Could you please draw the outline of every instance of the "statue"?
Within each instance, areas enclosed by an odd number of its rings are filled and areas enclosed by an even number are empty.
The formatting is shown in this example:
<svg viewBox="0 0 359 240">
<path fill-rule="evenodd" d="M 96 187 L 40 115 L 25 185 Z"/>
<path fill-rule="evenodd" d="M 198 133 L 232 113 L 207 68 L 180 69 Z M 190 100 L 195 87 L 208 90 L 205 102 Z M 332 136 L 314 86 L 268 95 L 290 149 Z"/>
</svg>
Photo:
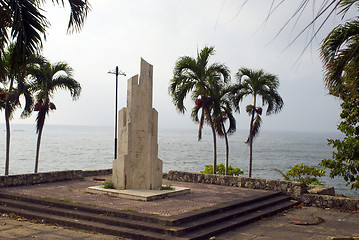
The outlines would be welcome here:
<svg viewBox="0 0 359 240">
<path fill-rule="evenodd" d="M 160 190 L 162 185 L 162 162 L 158 157 L 158 112 L 152 106 L 153 72 L 153 66 L 141 59 L 141 65 L 140 78 L 137 74 L 128 80 L 127 101 L 127 107 L 122 108 L 119 112 L 118 129 L 118 137 L 117 158 L 113 162 L 113 168 L 112 179 L 115 189 L 137 189 Z"/>
</svg>

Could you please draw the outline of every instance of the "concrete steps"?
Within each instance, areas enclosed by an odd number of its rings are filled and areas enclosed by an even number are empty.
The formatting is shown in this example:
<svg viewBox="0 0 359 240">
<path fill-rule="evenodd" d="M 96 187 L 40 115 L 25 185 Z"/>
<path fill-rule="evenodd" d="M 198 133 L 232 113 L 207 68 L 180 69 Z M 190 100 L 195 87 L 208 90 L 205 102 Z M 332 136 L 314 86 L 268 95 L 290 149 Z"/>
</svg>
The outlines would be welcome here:
<svg viewBox="0 0 359 240">
<path fill-rule="evenodd" d="M 133 239 L 156 239 L 160 240 L 165 239 L 205 239 L 222 232 L 234 229 L 264 217 L 266 217 L 289 208 L 298 203 L 285 196 L 281 195 L 278 192 L 268 191 L 254 197 L 223 203 L 210 207 L 193 211 L 178 215 L 169 217 L 116 210 L 107 208 L 41 198 L 19 194 L 0 192 L 0 213 L 12 213 L 30 219 L 38 220 L 42 222 L 112 235 L 120 236 Z"/>
</svg>

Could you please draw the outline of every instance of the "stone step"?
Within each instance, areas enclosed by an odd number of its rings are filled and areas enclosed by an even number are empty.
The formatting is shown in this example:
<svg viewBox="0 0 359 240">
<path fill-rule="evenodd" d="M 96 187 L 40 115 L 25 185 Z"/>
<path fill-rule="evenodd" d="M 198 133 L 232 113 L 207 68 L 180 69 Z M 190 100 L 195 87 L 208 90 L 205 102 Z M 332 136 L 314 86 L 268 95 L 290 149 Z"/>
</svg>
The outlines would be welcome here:
<svg viewBox="0 0 359 240">
<path fill-rule="evenodd" d="M 96 232 L 105 234 L 119 236 L 132 239 L 164 240 L 168 240 L 168 235 L 156 233 L 154 232 L 128 228 L 125 227 L 109 225 L 101 222 L 87 221 L 88 220 L 70 218 L 46 213 L 33 211 L 25 209 L 21 209 L 14 207 L 0 206 L 0 212 L 13 213 L 19 216 L 24 217 L 28 219 L 39 220 L 43 223 L 52 224 L 78 229 L 84 230 L 92 232 Z M 183 240 L 188 238 L 174 237 L 170 239 L 179 240 Z"/>
<path fill-rule="evenodd" d="M 284 202 L 289 202 L 290 198 L 286 196 L 275 196 L 275 197 L 249 203 L 239 206 L 235 206 L 232 208 L 222 212 L 194 220 L 177 226 L 182 229 L 177 231 L 182 234 L 192 231 L 196 231 L 197 229 L 201 229 L 207 226 L 214 225 L 218 223 L 218 222 L 222 222 L 236 218 L 240 216 L 249 215 L 253 212 L 257 212 L 272 206 L 279 205 Z"/>
<path fill-rule="evenodd" d="M 243 199 L 235 200 L 226 203 L 222 203 L 209 207 L 181 214 L 174 216 L 168 217 L 169 222 L 165 223 L 172 226 L 177 226 L 185 223 L 194 221 L 198 219 L 202 219 L 209 215 L 213 215 L 224 212 L 228 210 L 231 210 L 238 207 L 244 206 L 248 206 L 257 202 L 264 201 L 264 200 L 274 198 L 278 196 L 282 196 L 280 192 L 268 191 L 252 196 Z"/>
<path fill-rule="evenodd" d="M 195 231 L 181 235 L 183 237 L 187 239 L 191 239 L 195 240 L 200 239 L 207 239 L 220 233 L 233 230 L 242 226 L 244 226 L 250 223 L 258 220 L 264 217 L 271 216 L 275 214 L 291 207 L 299 203 L 295 201 L 286 201 L 288 202 L 283 202 L 257 211 L 251 212 L 241 216 L 238 216 L 235 218 L 224 221 L 218 222 L 207 227 L 200 228 Z"/>
<path fill-rule="evenodd" d="M 134 229 L 138 229 L 146 231 L 150 231 L 159 233 L 163 234 L 167 232 L 169 227 L 159 224 L 136 220 L 129 219 L 118 217 L 110 216 L 106 214 L 100 213 L 94 213 L 83 211 L 63 208 L 54 206 L 50 206 L 46 204 L 38 204 L 27 202 L 25 202 L 13 199 L 8 199 L 0 198 L 1 205 L 20 209 L 27 210 L 39 213 L 43 213 L 75 219 L 80 219 L 93 222 L 100 222 L 108 225 L 124 227 Z M 176 229 L 173 226 L 172 229 Z"/>
<path fill-rule="evenodd" d="M 280 195 L 280 193 L 271 191 L 264 192 L 248 198 L 224 203 L 178 215 L 169 217 L 110 209 L 106 208 L 50 199 L 44 199 L 36 197 L 13 193 L 8 193 L 4 191 L 0 193 L 0 212 L 13 213 L 17 215 L 31 219 L 37 219 L 49 223 L 91 231 L 135 239 L 204 239 L 221 232 L 241 226 L 290 207 L 297 203 L 294 201 L 290 201 L 289 197 Z"/>
</svg>

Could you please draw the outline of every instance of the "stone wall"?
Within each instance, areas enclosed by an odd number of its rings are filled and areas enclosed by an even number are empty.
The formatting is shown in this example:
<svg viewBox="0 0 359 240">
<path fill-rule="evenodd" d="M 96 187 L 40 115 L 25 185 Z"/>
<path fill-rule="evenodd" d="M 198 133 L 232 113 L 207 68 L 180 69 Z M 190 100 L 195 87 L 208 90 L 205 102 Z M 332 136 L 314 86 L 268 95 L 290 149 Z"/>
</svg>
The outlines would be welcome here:
<svg viewBox="0 0 359 240">
<path fill-rule="evenodd" d="M 300 199 L 303 203 L 316 207 L 325 208 L 333 208 L 338 209 L 353 210 L 358 211 L 359 209 L 359 199 L 356 198 L 344 197 L 326 195 L 310 194 L 303 194 Z"/>
<path fill-rule="evenodd" d="M 4 176 L 0 176 L 0 187 L 4 187 L 24 185 L 30 185 L 43 183 L 47 183 L 59 181 L 70 180 L 77 180 L 87 176 L 91 176 L 108 175 L 112 173 L 112 169 L 107 169 L 103 170 L 98 170 L 84 171 L 80 170 L 62 171 L 49 172 L 29 174 L 12 175 Z"/>
<path fill-rule="evenodd" d="M 359 199 L 355 198 L 334 196 L 335 192 L 333 187 L 311 187 L 307 189 L 305 185 L 299 182 L 293 182 L 277 180 L 254 178 L 232 176 L 228 176 L 208 174 L 174 171 L 170 171 L 166 176 L 168 180 L 176 181 L 180 181 L 198 183 L 214 184 L 228 186 L 256 189 L 278 191 L 290 196 L 294 199 L 309 205 L 322 208 L 332 208 L 359 211 Z"/>
<path fill-rule="evenodd" d="M 217 175 L 209 174 L 195 173 L 175 171 L 170 171 L 167 176 L 168 179 L 174 181 L 180 181 L 198 183 L 214 184 L 228 186 L 233 186 L 238 187 L 255 189 L 268 190 L 278 191 L 290 196 L 295 199 L 299 199 L 302 194 L 306 192 L 305 184 L 299 182 L 287 181 L 276 180 L 255 178 L 232 176 Z"/>
</svg>

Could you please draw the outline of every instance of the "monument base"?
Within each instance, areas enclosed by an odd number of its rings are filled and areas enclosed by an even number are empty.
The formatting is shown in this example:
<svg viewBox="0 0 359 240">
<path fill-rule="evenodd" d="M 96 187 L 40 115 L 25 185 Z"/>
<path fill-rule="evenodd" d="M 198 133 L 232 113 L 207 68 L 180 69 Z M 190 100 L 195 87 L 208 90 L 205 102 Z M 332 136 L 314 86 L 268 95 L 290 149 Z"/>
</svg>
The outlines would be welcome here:
<svg viewBox="0 0 359 240">
<path fill-rule="evenodd" d="M 125 189 L 121 190 L 113 189 L 107 189 L 102 186 L 95 186 L 91 187 L 87 187 L 86 192 L 91 193 L 111 196 L 114 197 L 124 198 L 128 199 L 144 201 L 151 201 L 164 198 L 171 197 L 179 195 L 183 195 L 189 193 L 191 189 L 181 187 L 171 186 L 175 189 L 171 190 L 158 190 L 136 189 Z"/>
</svg>

